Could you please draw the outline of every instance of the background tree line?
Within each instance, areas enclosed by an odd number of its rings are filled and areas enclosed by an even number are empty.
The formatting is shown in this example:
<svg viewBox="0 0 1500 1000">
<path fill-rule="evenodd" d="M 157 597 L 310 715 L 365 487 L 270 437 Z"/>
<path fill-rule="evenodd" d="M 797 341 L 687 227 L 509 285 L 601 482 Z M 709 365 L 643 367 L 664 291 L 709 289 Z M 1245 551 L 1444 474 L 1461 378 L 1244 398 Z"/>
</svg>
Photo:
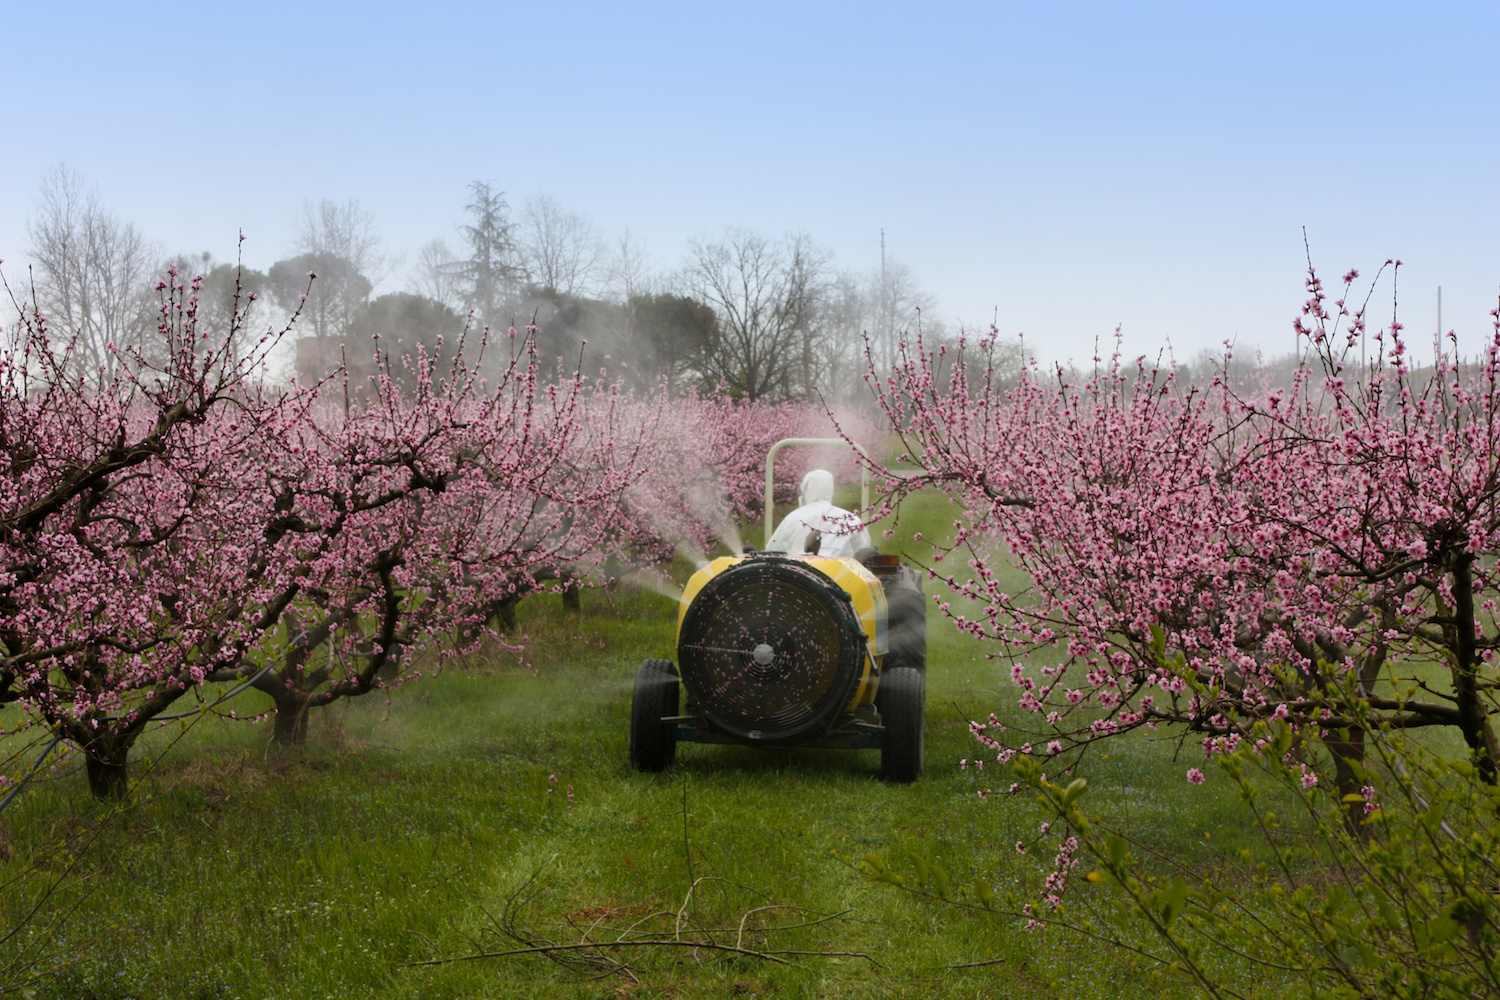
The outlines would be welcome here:
<svg viewBox="0 0 1500 1000">
<path fill-rule="evenodd" d="M 677 268 L 659 268 L 628 232 L 611 245 L 593 222 L 544 195 L 528 196 L 517 211 L 491 181 L 472 182 L 451 237 L 428 242 L 406 270 L 406 289 L 375 294 L 392 283 L 403 261 L 385 252 L 373 215 L 354 201 L 305 201 L 288 255 L 262 271 L 215 259 L 210 253 L 171 256 L 110 210 L 79 174 L 59 166 L 44 180 L 28 230 L 29 281 L 21 292 L 61 332 L 79 334 L 74 364 L 107 380 L 114 374 L 114 348 L 134 347 L 149 357 L 156 346 L 159 275 L 168 264 L 204 278 L 197 298 L 205 330 L 228 329 L 214 317 L 232 315 L 237 293 L 247 318 L 238 336 L 245 338 L 300 310 L 291 368 L 303 380 L 319 378 L 343 364 L 362 377 L 376 370 L 372 337 L 390 357 L 419 352 L 450 358 L 466 329 L 476 337 L 480 329 L 534 328 L 541 353 L 644 389 L 664 383 L 671 392 L 722 387 L 736 399 L 773 402 L 811 397 L 846 399 L 860 387 L 865 335 L 870 337 L 881 368 L 890 365 L 899 336 L 923 321 L 932 336 L 931 304 L 908 267 L 890 259 L 868 273 L 838 269 L 829 251 L 804 234 L 771 235 L 734 227 L 690 241 Z"/>
</svg>

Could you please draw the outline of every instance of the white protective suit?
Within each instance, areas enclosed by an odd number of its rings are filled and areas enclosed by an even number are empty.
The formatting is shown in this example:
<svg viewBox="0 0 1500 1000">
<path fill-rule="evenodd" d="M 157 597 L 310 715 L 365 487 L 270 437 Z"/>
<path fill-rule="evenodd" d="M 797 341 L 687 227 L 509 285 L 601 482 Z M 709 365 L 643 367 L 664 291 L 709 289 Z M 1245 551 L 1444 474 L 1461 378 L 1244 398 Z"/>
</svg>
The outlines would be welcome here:
<svg viewBox="0 0 1500 1000">
<path fill-rule="evenodd" d="M 787 515 L 776 529 L 767 547 L 767 551 L 800 554 L 806 551 L 808 536 L 816 530 L 821 536 L 816 554 L 823 557 L 853 557 L 858 551 L 871 545 L 870 536 L 859 518 L 851 512 L 833 504 L 834 476 L 826 470 L 816 469 L 807 473 L 802 482 L 798 508 Z"/>
</svg>

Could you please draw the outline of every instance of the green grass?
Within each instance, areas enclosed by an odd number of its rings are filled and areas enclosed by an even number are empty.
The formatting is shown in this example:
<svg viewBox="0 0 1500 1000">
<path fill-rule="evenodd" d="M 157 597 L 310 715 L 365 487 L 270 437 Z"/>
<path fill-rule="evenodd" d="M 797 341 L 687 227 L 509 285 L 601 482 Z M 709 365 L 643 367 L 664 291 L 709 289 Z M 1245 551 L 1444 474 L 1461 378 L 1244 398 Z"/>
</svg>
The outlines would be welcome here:
<svg viewBox="0 0 1500 1000">
<path fill-rule="evenodd" d="M 27 870 L 71 875 L 46 909 L 77 906 L 50 945 L 67 967 L 46 981 L 37 996 L 62 998 L 241 997 L 1054 997 L 1189 996 L 1182 986 L 1073 936 L 1024 932 L 1015 918 L 960 908 L 871 882 L 848 863 L 870 853 L 905 863 L 907 850 L 946 868 L 956 887 L 983 877 L 1000 890 L 1033 891 L 1051 858 L 1016 854 L 1044 818 L 1027 798 L 1005 796 L 1006 769 L 959 770 L 957 759 L 976 756 L 966 718 L 1015 712 L 1006 667 L 932 616 L 929 663 L 927 775 L 912 787 L 877 781 L 878 753 L 683 745 L 675 767 L 660 775 L 639 775 L 626 761 L 630 684 L 642 658 L 672 655 L 675 607 L 667 597 L 624 590 L 585 592 L 582 616 L 568 616 L 551 597 L 524 602 L 520 627 L 532 638 L 524 663 L 505 655 L 481 656 L 393 693 L 389 709 L 378 695 L 321 710 L 305 751 L 271 751 L 268 725 L 201 723 L 168 750 L 177 729 L 158 730 L 142 745 L 133 802 L 119 813 L 94 804 L 75 765 L 42 779 L 0 818 L 15 853 L 0 878 Z M 793 966 L 685 950 L 636 954 L 638 983 L 617 975 L 594 981 L 539 957 L 495 958 L 419 967 L 409 963 L 516 947 L 498 926 L 508 905 L 529 885 L 519 927 L 551 940 L 578 940 L 580 922 L 615 926 L 681 908 L 700 925 L 734 928 L 753 909 L 750 922 L 806 923 L 815 915 L 838 917 L 798 929 L 749 936 L 750 946 L 866 954 L 876 959 L 804 957 Z M 1094 802 L 1158 848 L 1190 863 L 1209 863 L 1198 828 L 1233 831 L 1237 811 L 1228 788 L 1189 790 L 1170 744 L 1131 737 L 1089 763 Z M 923 497 L 909 504 L 892 547 L 926 556 L 903 538 L 942 531 L 945 501 Z M 0 912 L 13 921 L 42 882 L 36 874 L 9 884 Z M 240 715 L 264 708 L 243 694 Z"/>
</svg>

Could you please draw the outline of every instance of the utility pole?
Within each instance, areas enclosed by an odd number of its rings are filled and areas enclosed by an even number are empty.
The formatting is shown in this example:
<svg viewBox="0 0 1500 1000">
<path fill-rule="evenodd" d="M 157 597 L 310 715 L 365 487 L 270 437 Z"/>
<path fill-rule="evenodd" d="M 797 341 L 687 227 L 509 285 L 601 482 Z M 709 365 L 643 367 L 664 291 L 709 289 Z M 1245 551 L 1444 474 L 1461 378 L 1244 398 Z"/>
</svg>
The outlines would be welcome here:
<svg viewBox="0 0 1500 1000">
<path fill-rule="evenodd" d="M 894 362 L 894 338 L 892 308 L 889 294 L 886 259 L 885 234 L 883 226 L 880 231 L 880 256 L 881 264 L 879 298 L 880 320 L 882 327 L 882 342 L 886 369 L 890 370 Z"/>
</svg>

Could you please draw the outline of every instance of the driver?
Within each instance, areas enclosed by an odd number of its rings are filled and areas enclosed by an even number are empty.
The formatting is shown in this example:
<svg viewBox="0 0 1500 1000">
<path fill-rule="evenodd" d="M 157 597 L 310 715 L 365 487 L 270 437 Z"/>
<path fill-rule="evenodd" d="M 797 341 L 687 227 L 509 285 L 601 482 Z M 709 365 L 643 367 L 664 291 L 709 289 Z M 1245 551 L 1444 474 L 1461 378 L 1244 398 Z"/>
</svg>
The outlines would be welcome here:
<svg viewBox="0 0 1500 1000">
<path fill-rule="evenodd" d="M 809 553 L 824 557 L 850 557 L 871 545 L 870 536 L 859 518 L 851 512 L 833 504 L 835 480 L 832 474 L 826 470 L 816 469 L 807 473 L 802 480 L 798 507 L 786 516 L 774 532 L 766 550 L 791 554 Z"/>
</svg>

